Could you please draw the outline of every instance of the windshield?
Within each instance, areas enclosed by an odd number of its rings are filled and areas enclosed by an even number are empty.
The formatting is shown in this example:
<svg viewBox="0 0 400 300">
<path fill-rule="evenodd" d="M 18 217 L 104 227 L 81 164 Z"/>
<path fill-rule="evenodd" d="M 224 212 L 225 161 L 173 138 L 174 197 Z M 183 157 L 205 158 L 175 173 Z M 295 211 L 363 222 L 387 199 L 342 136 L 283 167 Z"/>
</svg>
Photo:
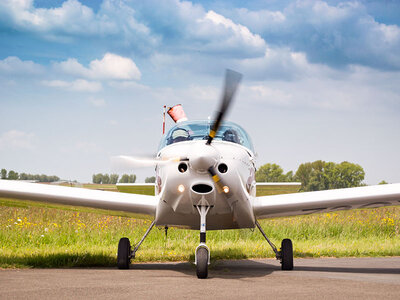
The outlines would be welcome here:
<svg viewBox="0 0 400 300">
<path fill-rule="evenodd" d="M 178 124 L 171 128 L 168 132 L 162 139 L 159 148 L 159 150 L 168 145 L 175 143 L 184 141 L 199 140 L 206 140 L 207 139 L 212 122 L 205 120 L 201 121 L 190 121 L 182 122 Z M 231 122 L 223 122 L 220 127 L 214 139 L 215 140 L 230 142 L 239 144 L 253 151 L 253 146 L 249 137 L 242 127 L 236 124 Z"/>
</svg>

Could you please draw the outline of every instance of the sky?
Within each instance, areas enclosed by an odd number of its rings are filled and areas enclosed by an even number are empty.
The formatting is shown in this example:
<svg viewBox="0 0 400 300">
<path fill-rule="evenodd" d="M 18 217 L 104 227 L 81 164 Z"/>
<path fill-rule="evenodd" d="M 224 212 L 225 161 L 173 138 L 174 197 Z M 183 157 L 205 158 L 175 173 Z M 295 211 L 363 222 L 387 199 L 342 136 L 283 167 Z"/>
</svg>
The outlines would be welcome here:
<svg viewBox="0 0 400 300">
<path fill-rule="evenodd" d="M 243 80 L 227 119 L 243 126 L 252 138 L 258 158 L 258 166 L 270 162 L 279 164 L 285 171 L 296 170 L 300 163 L 322 160 L 337 162 L 348 161 L 359 164 L 365 169 L 367 184 L 376 184 L 383 180 L 393 183 L 400 180 L 400 1 L 238 1 L 118 0 L 67 0 L 1 0 L 0 5 L 0 168 L 35 174 L 57 175 L 63 179 L 90 182 L 93 173 L 113 173 L 110 158 L 116 155 L 155 155 L 162 132 L 162 107 L 182 104 L 189 119 L 205 119 L 214 114 L 221 96 L 225 68 L 233 69 L 243 74 Z M 133 169 L 140 183 L 155 172 L 151 169 Z M 174 124 L 168 119 L 167 130 Z"/>
</svg>

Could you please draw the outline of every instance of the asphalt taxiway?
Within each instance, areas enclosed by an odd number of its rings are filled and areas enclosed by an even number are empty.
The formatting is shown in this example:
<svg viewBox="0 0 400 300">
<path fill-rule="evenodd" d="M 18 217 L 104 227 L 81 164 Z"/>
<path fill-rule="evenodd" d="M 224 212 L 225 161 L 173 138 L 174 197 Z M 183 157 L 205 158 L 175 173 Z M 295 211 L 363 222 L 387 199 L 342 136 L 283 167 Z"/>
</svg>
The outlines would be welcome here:
<svg viewBox="0 0 400 300">
<path fill-rule="evenodd" d="M 271 259 L 256 260 L 218 261 L 210 267 L 208 279 L 197 279 L 194 266 L 190 263 L 134 263 L 129 270 L 105 269 L 36 269 L 0 270 L 0 299 L 7 299 L 118 299 L 261 299 L 271 298 L 278 299 L 379 299 L 400 299 L 400 257 L 388 258 L 353 258 L 295 259 L 295 269 L 291 271 L 281 271 L 279 262 Z"/>
</svg>

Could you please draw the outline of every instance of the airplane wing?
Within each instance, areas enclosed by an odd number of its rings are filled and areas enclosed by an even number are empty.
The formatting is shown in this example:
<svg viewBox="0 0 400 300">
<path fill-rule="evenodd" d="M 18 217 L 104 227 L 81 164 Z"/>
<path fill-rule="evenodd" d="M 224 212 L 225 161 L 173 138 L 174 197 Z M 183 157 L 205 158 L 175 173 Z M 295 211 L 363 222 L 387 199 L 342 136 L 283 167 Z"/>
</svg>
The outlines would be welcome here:
<svg viewBox="0 0 400 300">
<path fill-rule="evenodd" d="M 34 183 L 28 183 L 19 181 L 5 180 L 0 180 L 0 197 L 24 200 L 28 200 L 61 204 L 65 205 L 80 206 L 105 209 L 116 211 L 122 211 L 135 213 L 154 216 L 159 199 L 155 196 L 141 195 L 85 189 Z"/>
<path fill-rule="evenodd" d="M 365 208 L 396 205 L 400 205 L 400 183 L 395 184 L 391 184 L 351 188 L 330 190 L 278 195 L 257 197 L 253 198 L 253 208 L 255 215 L 258 219 L 309 214 L 319 212 L 328 212 L 338 210 L 345 210 L 359 208 Z"/>
</svg>

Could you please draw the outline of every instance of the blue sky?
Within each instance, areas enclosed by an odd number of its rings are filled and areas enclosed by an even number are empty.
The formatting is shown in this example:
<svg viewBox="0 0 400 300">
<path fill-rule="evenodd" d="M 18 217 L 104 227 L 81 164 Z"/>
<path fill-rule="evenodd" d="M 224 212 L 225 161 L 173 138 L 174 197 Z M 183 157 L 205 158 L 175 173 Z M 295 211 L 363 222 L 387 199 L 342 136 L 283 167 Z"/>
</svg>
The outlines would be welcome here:
<svg viewBox="0 0 400 300">
<path fill-rule="evenodd" d="M 244 79 L 228 119 L 242 125 L 252 136 L 258 156 L 258 163 L 276 162 L 286 170 L 295 170 L 300 163 L 319 159 L 338 162 L 345 160 L 358 163 L 365 168 L 367 184 L 375 184 L 382 180 L 400 182 L 400 22 L 398 1 L 171 1 L 94 1 L 6 0 L 0 3 L 0 167 L 21 172 L 53 174 L 66 179 L 91 180 L 92 173 L 111 172 L 110 156 L 122 154 L 146 155 L 155 153 L 161 136 L 162 106 L 182 103 L 189 118 L 200 119 L 212 115 L 220 96 L 225 68 L 230 68 L 243 73 Z M 152 174 L 152 169 L 134 170 L 140 182 Z"/>
</svg>

